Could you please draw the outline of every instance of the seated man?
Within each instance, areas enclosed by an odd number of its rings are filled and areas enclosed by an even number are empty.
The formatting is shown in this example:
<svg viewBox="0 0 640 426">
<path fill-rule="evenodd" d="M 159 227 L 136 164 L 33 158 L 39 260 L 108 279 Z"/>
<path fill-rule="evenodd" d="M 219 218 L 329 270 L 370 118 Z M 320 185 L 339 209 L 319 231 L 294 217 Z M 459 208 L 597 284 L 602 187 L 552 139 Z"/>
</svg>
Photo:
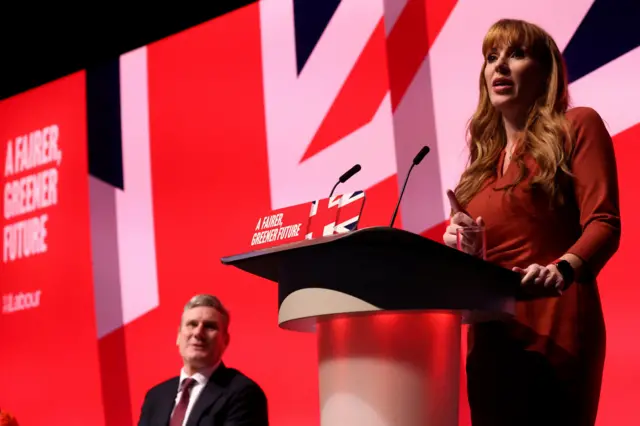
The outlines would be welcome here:
<svg viewBox="0 0 640 426">
<path fill-rule="evenodd" d="M 179 377 L 175 377 L 155 386 L 148 391 L 142 406 L 138 426 L 186 426 L 188 421 L 189 426 L 268 426 L 267 399 L 259 385 L 235 369 L 228 368 L 222 363 L 221 358 L 229 343 L 229 314 L 222 304 L 216 297 L 209 295 L 195 295 L 185 306 L 182 316 L 177 339 L 177 345 L 184 362 L 184 366 Z"/>
</svg>

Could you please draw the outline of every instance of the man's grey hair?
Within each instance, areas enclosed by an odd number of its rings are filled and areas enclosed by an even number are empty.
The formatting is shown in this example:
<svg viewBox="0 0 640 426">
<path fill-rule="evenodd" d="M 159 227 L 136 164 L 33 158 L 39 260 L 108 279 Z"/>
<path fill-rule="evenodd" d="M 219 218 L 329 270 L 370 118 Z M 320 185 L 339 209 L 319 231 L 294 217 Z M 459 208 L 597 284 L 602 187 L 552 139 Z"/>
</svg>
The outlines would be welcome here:
<svg viewBox="0 0 640 426">
<path fill-rule="evenodd" d="M 217 310 L 221 315 L 223 319 L 225 330 L 227 330 L 229 325 L 230 320 L 230 316 L 228 311 L 219 299 L 215 296 L 207 294 L 199 294 L 194 296 L 186 303 L 184 307 L 183 314 L 189 310 L 198 307 L 211 307 Z"/>
</svg>

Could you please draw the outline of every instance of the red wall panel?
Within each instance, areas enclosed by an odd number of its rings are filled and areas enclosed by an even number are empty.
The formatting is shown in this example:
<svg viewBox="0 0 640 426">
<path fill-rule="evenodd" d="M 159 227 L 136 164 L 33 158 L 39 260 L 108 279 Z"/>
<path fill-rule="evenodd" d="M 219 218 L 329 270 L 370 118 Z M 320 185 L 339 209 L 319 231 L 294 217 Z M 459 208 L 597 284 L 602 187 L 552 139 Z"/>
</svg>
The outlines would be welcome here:
<svg viewBox="0 0 640 426">
<path fill-rule="evenodd" d="M 3 214 L 3 252 L 7 252 L 7 231 L 23 221 L 46 215 L 46 252 L 0 263 L 0 290 L 3 296 L 3 311 L 0 317 L 0 334 L 3 340 L 0 351 L 0 404 L 15 414 L 22 425 L 56 424 L 89 424 L 98 426 L 104 424 L 99 372 L 90 249 L 85 92 L 85 74 L 80 72 L 11 98 L 0 103 L 0 125 L 1 157 L 6 170 L 8 145 L 12 146 L 14 164 L 20 162 L 15 138 L 25 135 L 46 155 L 55 140 L 58 154 L 57 159 L 11 175 L 2 174 L 2 186 L 5 192 L 0 204 L 3 212 L 7 213 L 7 183 L 48 171 L 46 186 L 23 186 L 32 190 L 21 194 L 32 198 L 38 189 L 51 195 L 49 206 L 8 218 Z M 39 293 L 39 305 L 28 309 L 8 312 L 8 296 L 21 293 Z M 45 143 L 38 143 L 36 133 L 40 129 Z"/>
</svg>

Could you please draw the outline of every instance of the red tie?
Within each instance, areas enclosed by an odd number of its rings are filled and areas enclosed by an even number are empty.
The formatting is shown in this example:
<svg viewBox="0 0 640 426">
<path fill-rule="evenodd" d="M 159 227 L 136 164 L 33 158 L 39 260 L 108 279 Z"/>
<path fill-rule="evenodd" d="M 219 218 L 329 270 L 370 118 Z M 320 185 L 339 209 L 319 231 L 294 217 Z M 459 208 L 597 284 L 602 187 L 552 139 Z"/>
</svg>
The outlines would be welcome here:
<svg viewBox="0 0 640 426">
<path fill-rule="evenodd" d="M 175 408 L 170 421 L 170 426 L 182 426 L 183 421 L 184 421 L 190 397 L 190 392 L 192 387 L 196 382 L 193 378 L 187 378 L 182 382 L 181 387 L 182 393 L 179 401 Z"/>
</svg>

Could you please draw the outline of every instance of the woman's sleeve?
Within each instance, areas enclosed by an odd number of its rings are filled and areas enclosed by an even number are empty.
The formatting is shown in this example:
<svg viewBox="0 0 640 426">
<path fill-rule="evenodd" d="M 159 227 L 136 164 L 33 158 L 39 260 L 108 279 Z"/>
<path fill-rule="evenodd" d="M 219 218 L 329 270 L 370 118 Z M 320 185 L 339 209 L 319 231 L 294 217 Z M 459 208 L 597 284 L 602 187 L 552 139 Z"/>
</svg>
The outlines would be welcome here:
<svg viewBox="0 0 640 426">
<path fill-rule="evenodd" d="M 569 110 L 568 118 L 572 124 L 575 137 L 571 166 L 575 195 L 580 214 L 580 222 L 583 234 L 567 252 L 576 255 L 582 259 L 593 276 L 597 275 L 607 262 L 618 249 L 621 231 L 617 169 L 613 143 L 601 117 L 595 110 L 585 107 Z"/>
</svg>

